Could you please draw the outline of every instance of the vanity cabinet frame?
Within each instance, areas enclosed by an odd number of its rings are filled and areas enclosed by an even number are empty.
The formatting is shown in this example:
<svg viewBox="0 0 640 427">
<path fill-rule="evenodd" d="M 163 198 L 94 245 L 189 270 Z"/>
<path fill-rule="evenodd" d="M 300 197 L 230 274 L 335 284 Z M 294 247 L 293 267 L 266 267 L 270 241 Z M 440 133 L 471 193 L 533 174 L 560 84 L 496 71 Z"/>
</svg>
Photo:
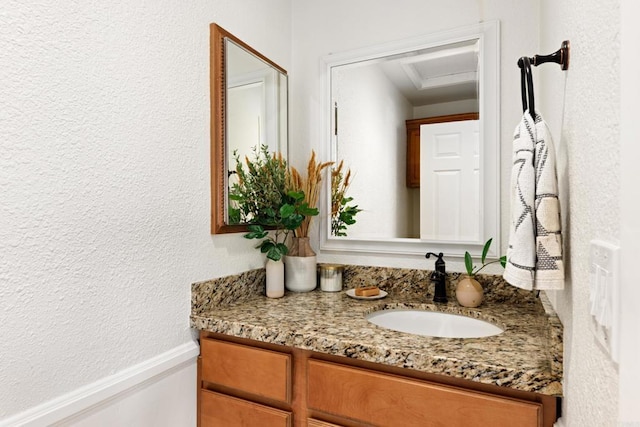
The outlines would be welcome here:
<svg viewBox="0 0 640 427">
<path fill-rule="evenodd" d="M 465 420 L 464 427 L 473 426 L 473 410 L 483 410 L 484 423 L 492 414 L 483 407 L 487 405 L 497 407 L 496 418 L 499 422 L 507 413 L 514 417 L 507 425 L 552 427 L 559 416 L 559 397 L 527 392 L 450 377 L 274 344 L 205 331 L 200 331 L 201 354 L 198 360 L 198 427 L 209 427 L 207 416 L 216 413 L 216 404 L 221 412 L 234 410 L 234 406 L 241 408 L 245 424 L 247 419 L 259 419 L 264 425 L 305 427 L 310 426 L 337 426 L 354 427 L 390 424 L 374 424 L 358 405 L 358 395 L 364 401 L 371 399 L 381 402 L 387 389 L 395 402 L 403 402 L 403 396 L 410 397 L 417 393 L 424 399 L 410 403 L 412 410 L 417 414 L 414 423 L 403 420 L 403 425 L 430 425 L 424 421 L 432 418 L 437 426 L 438 421 Z M 463 418 L 451 416 L 449 411 L 429 405 L 443 405 L 448 401 L 457 406 L 455 411 L 468 411 Z M 388 421 L 397 424 L 400 411 L 389 411 L 395 418 Z M 342 396 L 339 404 L 334 404 L 336 394 Z M 424 414 L 419 411 L 421 403 L 425 403 Z M 275 367 L 276 373 L 262 371 Z M 521 419 L 529 421 L 517 424 L 521 413 Z M 212 369 L 222 371 L 213 374 Z M 446 424 L 454 427 L 460 424 Z M 222 362 L 216 358 L 226 358 Z"/>
</svg>

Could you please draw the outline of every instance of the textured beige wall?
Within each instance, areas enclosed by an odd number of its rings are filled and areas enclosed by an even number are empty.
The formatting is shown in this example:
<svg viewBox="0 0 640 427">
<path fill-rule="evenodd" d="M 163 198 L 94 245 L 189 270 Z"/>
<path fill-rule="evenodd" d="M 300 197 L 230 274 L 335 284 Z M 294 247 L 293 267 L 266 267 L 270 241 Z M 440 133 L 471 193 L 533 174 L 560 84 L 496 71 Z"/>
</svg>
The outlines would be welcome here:
<svg viewBox="0 0 640 427">
<path fill-rule="evenodd" d="M 565 394 L 562 422 L 565 427 L 606 426 L 617 426 L 618 375 L 614 365 L 596 343 L 589 326 L 589 241 L 595 238 L 617 243 L 620 237 L 620 173 L 619 158 L 620 118 L 619 33 L 620 29 L 619 0 L 544 0 L 541 5 L 540 52 L 547 53 L 555 51 L 565 39 L 571 40 L 571 62 L 569 71 L 563 72 L 555 65 L 546 64 L 535 69 L 539 83 L 537 89 L 539 110 L 550 126 L 559 156 L 559 172 L 564 193 L 563 208 L 566 221 L 565 237 L 568 278 L 565 291 L 550 293 L 565 329 Z"/>
<path fill-rule="evenodd" d="M 620 213 L 621 269 L 621 297 L 620 306 L 621 326 L 619 380 L 620 384 L 619 401 L 621 426 L 640 426 L 640 372 L 637 368 L 638 356 L 640 352 L 640 312 L 636 304 L 640 299 L 640 289 L 637 285 L 637 269 L 640 250 L 640 200 L 637 196 L 640 179 L 640 169 L 637 161 L 640 157 L 640 128 L 638 124 L 638 99 L 640 99 L 640 82 L 638 75 L 640 60 L 638 53 L 640 45 L 640 29 L 637 19 L 640 14 L 640 3 L 635 0 L 621 0 L 620 14 L 621 18 L 620 65 L 621 134 L 620 153 Z"/>
<path fill-rule="evenodd" d="M 91 2 L 45 0 L 37 2 L 7 0 L 0 7 L 0 338 L 0 419 L 46 402 L 168 351 L 193 339 L 188 325 L 190 283 L 260 267 L 264 263 L 253 243 L 239 236 L 210 236 L 209 155 L 209 23 L 217 22 L 286 68 L 291 64 L 291 0 L 247 0 L 231 2 L 224 0 L 130 2 L 115 0 Z M 161 401 L 142 400 L 138 409 L 145 411 L 144 405 L 162 406 Z M 180 390 L 168 390 L 163 398 L 180 399 Z"/>
</svg>

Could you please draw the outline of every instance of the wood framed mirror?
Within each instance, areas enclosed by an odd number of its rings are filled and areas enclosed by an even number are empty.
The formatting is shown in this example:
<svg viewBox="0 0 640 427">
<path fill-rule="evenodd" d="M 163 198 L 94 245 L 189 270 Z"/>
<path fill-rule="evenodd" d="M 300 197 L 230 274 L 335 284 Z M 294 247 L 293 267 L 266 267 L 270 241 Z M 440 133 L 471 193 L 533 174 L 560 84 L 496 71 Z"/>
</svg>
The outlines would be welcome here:
<svg viewBox="0 0 640 427">
<path fill-rule="evenodd" d="M 239 223 L 230 218 L 229 199 L 229 186 L 232 185 L 235 171 L 235 152 L 241 159 L 246 156 L 251 156 L 253 147 L 266 144 L 271 152 L 280 152 L 286 159 L 287 151 L 288 123 L 287 74 L 284 69 L 218 25 L 210 24 L 210 66 L 211 132 L 211 234 L 234 233 L 247 231 L 247 225 Z"/>
</svg>

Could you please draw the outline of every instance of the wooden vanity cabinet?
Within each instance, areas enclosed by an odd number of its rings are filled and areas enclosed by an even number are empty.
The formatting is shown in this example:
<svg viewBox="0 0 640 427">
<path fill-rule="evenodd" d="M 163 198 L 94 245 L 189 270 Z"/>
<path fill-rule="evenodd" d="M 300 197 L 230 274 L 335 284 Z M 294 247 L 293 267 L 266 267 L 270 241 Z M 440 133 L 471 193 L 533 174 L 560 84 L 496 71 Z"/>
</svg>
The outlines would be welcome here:
<svg viewBox="0 0 640 427">
<path fill-rule="evenodd" d="M 282 427 L 293 426 L 291 405 L 292 399 L 292 355 L 258 347 L 209 338 L 201 334 L 200 346 L 201 352 L 198 364 L 198 426 L 243 426 Z"/>
<path fill-rule="evenodd" d="M 206 390 L 201 390 L 200 402 L 199 425 L 206 426 L 232 426 L 236 425 L 247 426 L 275 427 L 292 426 L 292 413 L 287 411 L 280 410 L 264 405 L 257 404 L 246 400 L 232 397 L 227 395 Z"/>
<path fill-rule="evenodd" d="M 479 117 L 479 113 L 464 113 L 460 114 L 449 115 L 418 119 L 406 120 L 407 145 L 406 150 L 406 186 L 409 188 L 420 188 L 420 126 L 424 124 L 429 124 L 469 120 L 477 120 Z"/>
<path fill-rule="evenodd" d="M 292 359 L 291 355 L 229 342 L 209 339 L 203 339 L 201 343 L 202 367 L 202 379 L 206 381 L 284 403 L 291 403 L 291 367 Z"/>
<path fill-rule="evenodd" d="M 202 331 L 201 336 L 201 353 L 198 363 L 198 423 L 199 427 L 220 426 L 256 426 L 337 427 L 377 426 L 520 427 L 552 427 L 556 419 L 557 402 L 555 397 L 520 391 L 410 370 L 243 339 Z"/>
<path fill-rule="evenodd" d="M 542 404 L 486 394 L 399 376 L 317 360 L 309 360 L 308 375 L 308 406 L 312 409 L 364 422 L 371 425 L 406 426 L 446 425 L 450 426 L 533 427 L 542 425 Z"/>
</svg>

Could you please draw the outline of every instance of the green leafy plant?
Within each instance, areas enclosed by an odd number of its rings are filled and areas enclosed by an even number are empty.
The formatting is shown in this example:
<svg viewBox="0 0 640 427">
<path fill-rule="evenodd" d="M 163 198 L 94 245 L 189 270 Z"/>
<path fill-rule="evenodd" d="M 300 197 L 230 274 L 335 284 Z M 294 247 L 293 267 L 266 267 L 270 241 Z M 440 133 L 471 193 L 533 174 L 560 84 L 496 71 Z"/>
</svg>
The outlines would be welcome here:
<svg viewBox="0 0 640 427">
<path fill-rule="evenodd" d="M 284 199 L 285 203 L 281 205 L 279 210 L 269 209 L 267 213 L 267 219 L 264 224 L 251 224 L 248 226 L 249 232 L 243 236 L 248 239 L 265 239 L 255 248 L 259 248 L 261 252 L 266 254 L 267 258 L 277 261 L 287 254 L 289 250 L 285 242 L 290 232 L 296 230 L 302 223 L 305 217 L 318 215 L 318 210 L 315 208 L 309 208 L 304 200 L 304 193 L 290 191 Z M 276 228 L 273 236 L 269 235 L 269 231 L 265 230 L 264 226 L 272 226 Z"/>
<path fill-rule="evenodd" d="M 507 257 L 503 256 L 496 260 L 488 262 L 486 262 L 486 257 L 492 242 L 492 238 L 490 238 L 485 244 L 483 248 L 481 260 L 482 265 L 479 267 L 474 266 L 472 258 L 469 252 L 465 252 L 465 266 L 468 276 L 472 277 L 479 273 L 482 269 L 491 264 L 495 263 L 500 262 L 503 268 L 506 266 Z"/>
<path fill-rule="evenodd" d="M 242 224 L 251 223 L 266 225 L 275 215 L 272 211 L 277 210 L 285 203 L 283 199 L 287 192 L 288 169 L 286 161 L 279 155 L 269 153 L 267 146 L 261 145 L 253 148 L 253 158 L 245 157 L 244 162 L 240 159 L 238 153 L 234 150 L 234 156 L 236 164 L 235 182 L 231 186 L 229 193 L 230 207 L 230 214 Z"/>
<path fill-rule="evenodd" d="M 243 236 L 248 239 L 263 239 L 257 247 L 270 259 L 277 261 L 289 252 L 286 242 L 290 233 L 300 227 L 305 217 L 318 215 L 318 209 L 309 207 L 303 191 L 294 191 L 289 189 L 290 177 L 290 172 L 286 162 L 281 155 L 270 154 L 267 146 L 254 147 L 254 159 L 245 158 L 244 165 L 235 152 L 236 168 L 238 182 L 232 185 L 229 197 L 233 202 L 234 215 L 243 223 L 247 223 L 249 232 Z M 275 229 L 271 235 L 268 228 Z"/>
<path fill-rule="evenodd" d="M 362 211 L 357 205 L 349 206 L 349 203 L 353 201 L 353 197 L 347 197 L 346 193 L 350 184 L 351 173 L 350 169 L 345 173 L 342 172 L 343 166 L 343 161 L 340 161 L 337 168 L 332 168 L 331 175 L 331 188 L 332 192 L 331 197 L 332 206 L 331 219 L 331 233 L 335 236 L 347 236 L 346 232 L 347 226 L 354 224 L 356 222 L 355 218 L 356 214 Z"/>
</svg>

